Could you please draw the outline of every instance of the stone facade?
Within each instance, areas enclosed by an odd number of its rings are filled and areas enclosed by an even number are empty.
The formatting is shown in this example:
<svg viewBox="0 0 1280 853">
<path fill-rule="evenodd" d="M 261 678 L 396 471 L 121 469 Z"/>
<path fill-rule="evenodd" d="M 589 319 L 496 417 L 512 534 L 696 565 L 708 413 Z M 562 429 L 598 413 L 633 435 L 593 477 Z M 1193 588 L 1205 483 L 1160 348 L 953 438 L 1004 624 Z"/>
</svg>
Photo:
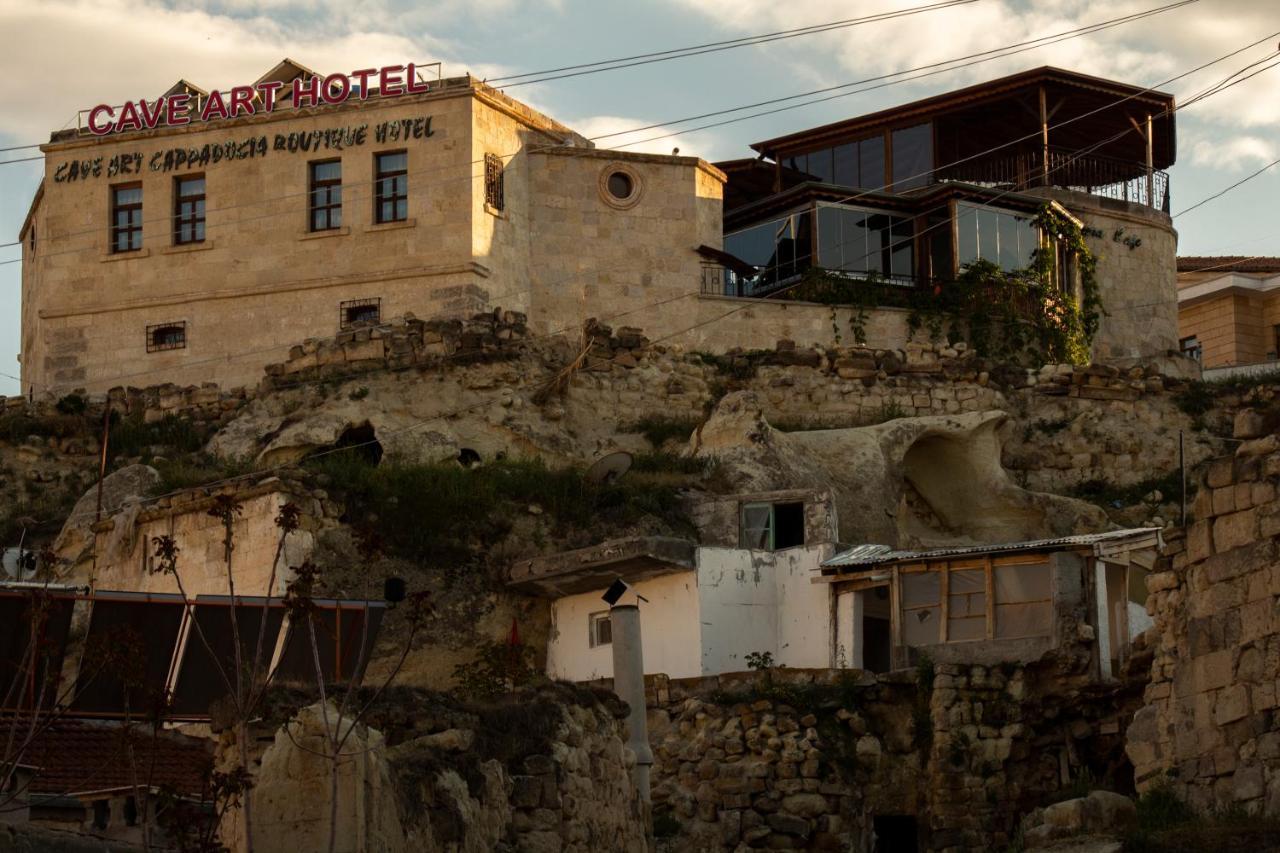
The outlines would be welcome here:
<svg viewBox="0 0 1280 853">
<path fill-rule="evenodd" d="M 57 397 L 79 387 L 96 392 L 122 384 L 197 383 L 213 377 L 224 387 L 254 384 L 264 365 L 282 359 L 293 341 L 331 334 L 343 326 L 343 303 L 376 299 L 379 316 L 463 317 L 497 304 L 572 325 L 584 287 L 599 294 L 592 311 L 611 311 L 622 298 L 631 309 L 678 286 L 695 289 L 701 262 L 693 250 L 701 242 L 719 246 L 719 200 L 723 174 L 696 158 L 592 152 L 589 142 L 558 123 L 468 77 L 433 82 L 429 92 L 253 115 L 218 122 L 97 137 L 58 134 L 44 148 L 47 173 L 23 230 L 22 382 L 24 392 Z M 310 231 L 308 162 L 340 160 L 344 190 L 341 228 Z M 374 216 L 375 153 L 407 152 L 408 217 L 379 225 Z M 113 253 L 109 226 L 112 187 L 140 184 L 144 203 L 141 249 Z M 207 209 L 205 240 L 177 246 L 174 239 L 175 179 L 203 176 Z M 611 205 L 603 183 L 618 168 L 633 176 L 638 192 L 628 205 Z M 185 323 L 181 347 L 149 347 L 147 327 Z M 502 203 L 486 201 L 485 161 L 490 154 L 502 159 Z"/>
<path fill-rule="evenodd" d="M 1253 813 L 1280 815 L 1280 700 L 1276 678 L 1280 656 L 1280 479 L 1280 438 L 1273 434 L 1242 443 L 1234 455 L 1214 461 L 1205 474 L 1194 507 L 1194 520 L 1170 570 L 1148 577 L 1148 608 L 1155 618 L 1155 659 L 1143 706 L 1129 731 L 1127 747 L 1141 788 L 1168 783 L 1198 811 L 1241 807 Z"/>
<path fill-rule="evenodd" d="M 939 665 L 878 676 L 860 671 L 783 669 L 688 680 L 647 679 L 650 739 L 654 750 L 653 802 L 660 849 L 705 851 L 759 849 L 870 850 L 877 834 L 883 844 L 906 843 L 905 831 L 923 851 L 999 851 L 1011 843 L 1019 818 L 1087 773 L 1101 775 L 1120 758 L 1124 722 L 1138 700 L 1132 683 L 1089 687 L 1082 675 L 1088 656 L 1081 646 L 1078 655 L 1002 667 Z"/>
</svg>

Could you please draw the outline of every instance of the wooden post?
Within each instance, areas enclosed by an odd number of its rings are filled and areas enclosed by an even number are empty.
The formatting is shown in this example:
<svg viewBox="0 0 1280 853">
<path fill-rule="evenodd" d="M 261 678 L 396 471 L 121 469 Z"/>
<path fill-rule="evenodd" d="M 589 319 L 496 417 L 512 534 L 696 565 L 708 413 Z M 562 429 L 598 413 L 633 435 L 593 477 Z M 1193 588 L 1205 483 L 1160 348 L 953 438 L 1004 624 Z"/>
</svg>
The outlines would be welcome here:
<svg viewBox="0 0 1280 853">
<path fill-rule="evenodd" d="M 1149 113 L 1146 117 L 1145 133 L 1146 141 L 1146 172 L 1147 204 L 1153 207 L 1157 207 L 1154 197 L 1154 187 L 1153 126 L 1152 117 Z"/>
<path fill-rule="evenodd" d="M 993 576 L 994 570 L 991 557 L 987 555 L 983 560 L 985 592 L 986 626 L 986 638 L 990 640 L 995 638 L 994 612 L 994 581 Z"/>
<path fill-rule="evenodd" d="M 1049 146 L 1047 102 L 1045 89 L 1042 84 L 1039 88 L 1039 107 L 1042 142 L 1042 186 L 1048 187 L 1050 183 L 1049 178 Z"/>
<path fill-rule="evenodd" d="M 108 449 L 111 406 L 109 400 L 104 409 L 103 427 L 100 456 L 99 479 L 97 486 L 97 505 L 95 522 L 101 521 L 103 497 L 103 482 L 106 472 Z"/>
</svg>

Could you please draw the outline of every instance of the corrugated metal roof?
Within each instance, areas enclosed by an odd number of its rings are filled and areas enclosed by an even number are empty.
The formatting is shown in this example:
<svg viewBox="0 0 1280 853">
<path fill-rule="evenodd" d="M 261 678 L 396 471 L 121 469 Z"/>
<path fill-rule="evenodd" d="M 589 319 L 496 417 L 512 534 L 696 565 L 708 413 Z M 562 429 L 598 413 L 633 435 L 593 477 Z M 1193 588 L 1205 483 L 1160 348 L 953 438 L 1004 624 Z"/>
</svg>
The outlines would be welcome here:
<svg viewBox="0 0 1280 853">
<path fill-rule="evenodd" d="M 866 567 L 889 563 L 923 561 L 957 556 L 1020 552 L 1053 549 L 1063 549 L 1081 546 L 1097 546 L 1156 535 L 1158 546 L 1163 544 L 1159 536 L 1160 528 L 1151 527 L 1112 531 L 1101 533 L 1008 543 L 957 547 L 919 551 L 897 550 L 885 545 L 867 544 L 856 546 L 840 553 L 823 562 L 822 567 Z"/>
</svg>

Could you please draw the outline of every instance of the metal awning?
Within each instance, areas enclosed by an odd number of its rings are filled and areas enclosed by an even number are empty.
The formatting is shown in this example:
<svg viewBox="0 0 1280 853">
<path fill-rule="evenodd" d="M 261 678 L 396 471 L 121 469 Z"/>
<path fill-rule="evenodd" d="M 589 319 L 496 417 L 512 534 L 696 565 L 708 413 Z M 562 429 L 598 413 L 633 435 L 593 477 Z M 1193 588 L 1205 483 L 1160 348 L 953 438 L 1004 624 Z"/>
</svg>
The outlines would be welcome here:
<svg viewBox="0 0 1280 853">
<path fill-rule="evenodd" d="M 887 565 L 920 562 L 970 556 L 982 556 L 1043 551 L 1056 551 L 1089 548 L 1095 556 L 1106 557 L 1127 551 L 1150 548 L 1162 549 L 1164 544 L 1160 528 L 1149 527 L 1017 542 L 955 547 L 927 550 L 898 550 L 886 545 L 876 544 L 859 545 L 840 552 L 822 563 L 823 574 L 832 574 L 827 569 L 835 569 L 837 574 Z"/>
<path fill-rule="evenodd" d="M 696 544 L 688 540 L 671 537 L 650 536 L 613 540 L 593 546 L 522 561 L 512 566 L 508 577 L 507 586 L 518 591 L 546 597 L 557 598 L 606 588 L 617 579 L 633 584 L 639 581 L 674 573 L 696 569 Z"/>
</svg>

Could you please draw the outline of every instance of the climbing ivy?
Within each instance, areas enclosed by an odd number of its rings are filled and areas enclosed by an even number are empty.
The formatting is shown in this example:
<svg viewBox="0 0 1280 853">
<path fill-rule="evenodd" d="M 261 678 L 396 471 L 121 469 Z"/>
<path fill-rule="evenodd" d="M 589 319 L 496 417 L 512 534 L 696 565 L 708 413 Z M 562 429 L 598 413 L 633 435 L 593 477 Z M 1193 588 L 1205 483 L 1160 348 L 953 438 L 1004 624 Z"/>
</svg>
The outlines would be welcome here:
<svg viewBox="0 0 1280 853">
<path fill-rule="evenodd" d="M 1027 364 L 1088 362 L 1092 340 L 1104 313 L 1096 275 L 1097 259 L 1084 240 L 1086 235 L 1096 236 L 1096 229 L 1084 229 L 1048 204 L 1037 212 L 1033 222 L 1049 240 L 1035 251 L 1028 267 L 1010 272 L 985 259 L 965 265 L 955 282 L 938 283 L 930 288 L 905 288 L 888 284 L 875 273 L 856 279 L 814 268 L 786 293 L 787 298 L 832 305 L 832 326 L 838 342 L 840 333 L 835 306 L 851 308 L 849 326 L 855 342 L 865 344 L 869 310 L 875 306 L 909 308 L 907 323 L 911 338 L 924 334 L 933 343 L 966 341 L 982 356 L 1002 361 Z M 1058 245 L 1073 257 L 1080 284 L 1080 298 L 1059 289 L 1054 276 Z"/>
</svg>

